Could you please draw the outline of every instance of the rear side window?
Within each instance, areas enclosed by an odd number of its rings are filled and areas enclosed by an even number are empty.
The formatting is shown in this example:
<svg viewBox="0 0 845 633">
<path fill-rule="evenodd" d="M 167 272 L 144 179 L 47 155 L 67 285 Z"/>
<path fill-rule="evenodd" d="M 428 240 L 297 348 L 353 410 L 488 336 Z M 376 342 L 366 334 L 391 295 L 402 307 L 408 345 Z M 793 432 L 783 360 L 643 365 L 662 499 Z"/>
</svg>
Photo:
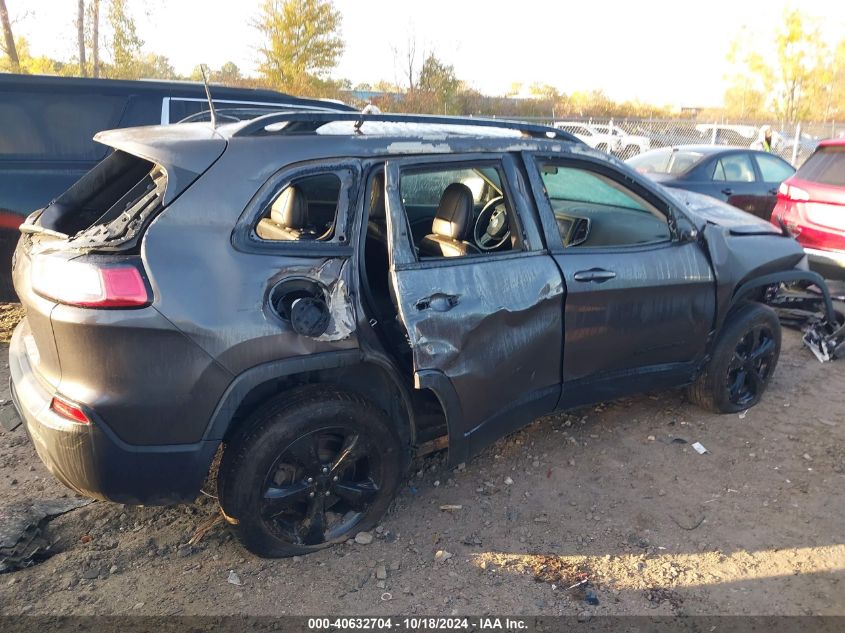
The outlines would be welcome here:
<svg viewBox="0 0 845 633">
<path fill-rule="evenodd" d="M 325 173 L 295 179 L 283 188 L 264 211 L 254 231 L 260 239 L 270 241 L 330 241 L 333 237 L 336 217 L 340 199 L 341 181 L 335 173 Z"/>
<path fill-rule="evenodd" d="M 821 147 L 801 166 L 796 175 L 803 180 L 825 184 L 845 187 L 845 146 Z"/>
<path fill-rule="evenodd" d="M 794 172 L 794 168 L 784 161 L 777 157 L 764 154 L 758 154 L 754 156 L 759 168 L 763 181 L 771 183 L 780 182 L 791 176 Z"/>
<path fill-rule="evenodd" d="M 7 159 L 32 160 L 78 160 L 91 161 L 100 160 L 110 149 L 94 142 L 93 137 L 97 132 L 117 127 L 126 104 L 126 97 L 94 94 L 81 95 L 75 94 L 33 93 L 15 91 L 0 93 L 0 120 L 3 130 L 0 136 L 0 156 Z"/>
</svg>

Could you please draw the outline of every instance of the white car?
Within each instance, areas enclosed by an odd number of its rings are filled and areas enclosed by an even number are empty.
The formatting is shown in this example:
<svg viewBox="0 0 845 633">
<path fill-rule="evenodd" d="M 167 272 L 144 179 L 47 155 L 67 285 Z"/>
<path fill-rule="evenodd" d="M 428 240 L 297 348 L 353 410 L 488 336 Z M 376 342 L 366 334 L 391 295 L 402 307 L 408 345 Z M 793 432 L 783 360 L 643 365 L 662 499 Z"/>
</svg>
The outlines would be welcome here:
<svg viewBox="0 0 845 633">
<path fill-rule="evenodd" d="M 599 132 L 595 126 L 589 124 L 577 122 L 556 122 L 552 125 L 556 128 L 572 134 L 590 146 L 600 151 L 611 153 L 618 153 L 621 146 L 621 138 L 612 134 Z"/>
<path fill-rule="evenodd" d="M 651 146 L 650 139 L 646 136 L 630 134 L 618 126 L 613 124 L 594 124 L 590 126 L 602 135 L 611 135 L 618 140 L 614 153 L 624 160 L 650 150 Z"/>
</svg>

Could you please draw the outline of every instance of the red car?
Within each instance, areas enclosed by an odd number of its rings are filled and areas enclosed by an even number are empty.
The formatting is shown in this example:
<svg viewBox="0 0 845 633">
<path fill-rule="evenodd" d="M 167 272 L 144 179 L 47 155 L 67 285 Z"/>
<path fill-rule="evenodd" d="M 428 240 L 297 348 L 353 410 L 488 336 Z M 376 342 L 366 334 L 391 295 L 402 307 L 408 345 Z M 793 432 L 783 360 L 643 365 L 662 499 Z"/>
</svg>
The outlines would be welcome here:
<svg viewBox="0 0 845 633">
<path fill-rule="evenodd" d="M 783 223 L 802 245 L 808 256 L 810 267 L 829 279 L 845 280 L 845 139 L 830 139 L 820 143 L 815 151 L 794 175 L 783 182 L 779 187 L 777 203 L 772 213 L 771 222 L 776 225 Z"/>
</svg>

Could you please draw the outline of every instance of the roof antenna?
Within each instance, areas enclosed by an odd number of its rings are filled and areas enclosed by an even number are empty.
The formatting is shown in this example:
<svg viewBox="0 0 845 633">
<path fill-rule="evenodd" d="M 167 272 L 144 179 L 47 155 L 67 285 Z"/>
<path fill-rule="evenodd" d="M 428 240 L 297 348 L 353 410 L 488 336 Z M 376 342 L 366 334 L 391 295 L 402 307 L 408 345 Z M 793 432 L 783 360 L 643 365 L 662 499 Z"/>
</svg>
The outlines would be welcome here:
<svg viewBox="0 0 845 633">
<path fill-rule="evenodd" d="M 203 82 L 208 103 L 211 123 L 213 128 L 216 128 L 217 124 L 217 119 L 215 107 L 211 95 L 209 87 L 207 71 L 207 66 L 201 63 L 200 68 L 202 74 Z"/>
</svg>

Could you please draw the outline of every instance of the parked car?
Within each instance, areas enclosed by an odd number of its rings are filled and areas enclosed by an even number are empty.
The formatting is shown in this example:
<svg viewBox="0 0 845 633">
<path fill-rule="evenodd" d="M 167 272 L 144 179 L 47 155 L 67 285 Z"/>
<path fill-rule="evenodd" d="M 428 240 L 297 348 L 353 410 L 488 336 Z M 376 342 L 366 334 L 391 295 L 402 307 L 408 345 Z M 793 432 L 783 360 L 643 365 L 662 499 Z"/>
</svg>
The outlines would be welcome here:
<svg viewBox="0 0 845 633">
<path fill-rule="evenodd" d="M 655 129 L 648 129 L 642 126 L 637 130 L 642 134 L 648 136 L 651 149 L 666 147 L 672 147 L 701 142 L 701 134 L 688 122 L 668 122 L 660 123 Z"/>
<path fill-rule="evenodd" d="M 633 168 L 665 186 L 693 191 L 714 197 L 761 218 L 768 219 L 775 205 L 779 184 L 795 172 L 793 167 L 778 156 L 760 151 L 715 145 L 685 145 L 669 148 L 660 148 L 629 159 L 627 163 Z"/>
<path fill-rule="evenodd" d="M 621 137 L 616 136 L 608 131 L 599 131 L 594 125 L 578 122 L 555 122 L 554 127 L 573 135 L 591 147 L 604 152 L 618 154 L 621 148 Z"/>
<path fill-rule="evenodd" d="M 0 118 L 3 130 L 0 134 L 0 301 L 15 301 L 9 262 L 18 236 L 17 229 L 24 217 L 35 209 L 43 206 L 66 189 L 105 156 L 109 148 L 94 142 L 92 137 L 97 131 L 113 128 L 174 123 L 208 109 L 204 85 L 195 83 L 151 81 L 128 81 L 6 74 L 0 74 Z M 332 102 L 298 98 L 272 91 L 213 86 L 211 90 L 216 104 L 222 108 L 248 107 L 265 112 L 281 109 L 353 110 L 348 106 Z"/>
<path fill-rule="evenodd" d="M 615 154 L 624 160 L 649 150 L 650 148 L 650 141 L 647 136 L 631 134 L 616 125 L 604 124 L 594 124 L 590 126 L 600 134 L 611 135 L 617 138 Z"/>
<path fill-rule="evenodd" d="M 416 449 L 447 433 L 450 463 L 464 462 L 491 443 L 542 415 L 651 389 L 688 386 L 691 399 L 712 412 L 740 412 L 760 402 L 777 364 L 781 341 L 779 319 L 769 306 L 784 279 L 825 283 L 803 267 L 804 251 L 788 234 L 709 197 L 659 187 L 620 162 L 553 128 L 482 119 L 302 112 L 273 114 L 215 128 L 203 123 L 102 132 L 95 138 L 115 151 L 51 204 L 27 217 L 15 255 L 14 282 L 27 316 L 14 331 L 9 351 L 12 397 L 40 457 L 56 477 L 82 495 L 132 504 L 168 504 L 195 498 L 221 445 L 223 450 L 216 478 L 221 509 L 247 548 L 261 556 L 286 556 L 314 551 L 373 527 L 390 504 Z"/>
<path fill-rule="evenodd" d="M 801 160 L 811 155 L 815 150 L 821 139 L 805 132 L 801 132 L 799 137 L 796 157 L 799 165 Z M 782 149 L 778 152 L 780 156 L 787 160 L 791 160 L 795 143 L 795 134 L 783 131 L 777 134 L 783 139 Z"/>
<path fill-rule="evenodd" d="M 794 175 L 784 181 L 780 186 L 776 205 L 771 216 L 772 223 L 786 226 L 801 244 L 808 255 L 810 267 L 831 279 L 845 280 L 845 139 L 832 139 L 820 142 L 815 151 Z"/>
</svg>

